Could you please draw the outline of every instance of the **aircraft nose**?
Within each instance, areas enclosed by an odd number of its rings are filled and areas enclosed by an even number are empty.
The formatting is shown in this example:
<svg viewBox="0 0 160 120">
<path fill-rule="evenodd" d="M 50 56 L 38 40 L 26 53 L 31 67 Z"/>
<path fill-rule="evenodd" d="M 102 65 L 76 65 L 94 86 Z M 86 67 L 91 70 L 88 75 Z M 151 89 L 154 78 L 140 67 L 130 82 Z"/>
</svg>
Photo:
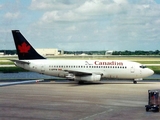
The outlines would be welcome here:
<svg viewBox="0 0 160 120">
<path fill-rule="evenodd" d="M 154 71 L 148 68 L 148 75 L 150 76 L 154 74 Z"/>
</svg>

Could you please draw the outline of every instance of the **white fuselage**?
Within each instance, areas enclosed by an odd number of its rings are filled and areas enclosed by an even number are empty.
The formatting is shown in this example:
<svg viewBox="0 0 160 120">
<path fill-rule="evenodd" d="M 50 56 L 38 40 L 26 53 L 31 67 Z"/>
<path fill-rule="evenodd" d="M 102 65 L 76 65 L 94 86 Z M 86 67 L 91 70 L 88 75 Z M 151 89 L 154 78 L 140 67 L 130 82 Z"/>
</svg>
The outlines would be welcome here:
<svg viewBox="0 0 160 120">
<path fill-rule="evenodd" d="M 44 60 L 21 60 L 30 63 L 28 64 L 15 63 L 16 65 L 25 69 L 43 74 L 60 77 L 71 78 L 77 78 L 74 80 L 78 80 L 80 78 L 74 73 L 87 73 L 95 75 L 99 75 L 101 80 L 101 78 L 122 79 L 142 80 L 142 78 L 147 77 L 153 74 L 154 73 L 151 69 L 147 68 L 139 63 L 130 61 L 120 60 L 56 60 L 58 59 L 54 60 L 42 59 Z M 84 75 L 82 80 L 87 81 L 93 81 L 92 79 L 88 78 L 85 80 L 85 75 Z"/>
</svg>

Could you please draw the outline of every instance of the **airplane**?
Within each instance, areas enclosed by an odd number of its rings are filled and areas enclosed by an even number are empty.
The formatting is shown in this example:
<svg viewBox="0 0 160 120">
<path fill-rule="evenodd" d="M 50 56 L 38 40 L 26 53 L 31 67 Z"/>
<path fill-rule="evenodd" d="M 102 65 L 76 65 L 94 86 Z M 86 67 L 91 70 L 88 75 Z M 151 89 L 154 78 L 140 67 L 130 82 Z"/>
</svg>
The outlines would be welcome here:
<svg viewBox="0 0 160 120">
<path fill-rule="evenodd" d="M 72 81 L 75 81 L 81 84 L 85 82 L 95 82 L 100 81 L 103 79 L 101 78 L 111 79 L 124 80 L 122 79 L 133 80 L 134 84 L 146 77 L 150 76 L 154 74 L 154 71 L 146 67 L 146 66 L 136 62 L 125 60 L 68 60 L 48 59 L 40 55 L 25 38 L 21 33 L 19 30 L 12 30 L 12 33 L 16 48 L 18 56 L 18 60 L 12 60 L 16 66 L 20 67 L 24 69 L 42 74 L 59 77 L 62 77 Z"/>
</svg>

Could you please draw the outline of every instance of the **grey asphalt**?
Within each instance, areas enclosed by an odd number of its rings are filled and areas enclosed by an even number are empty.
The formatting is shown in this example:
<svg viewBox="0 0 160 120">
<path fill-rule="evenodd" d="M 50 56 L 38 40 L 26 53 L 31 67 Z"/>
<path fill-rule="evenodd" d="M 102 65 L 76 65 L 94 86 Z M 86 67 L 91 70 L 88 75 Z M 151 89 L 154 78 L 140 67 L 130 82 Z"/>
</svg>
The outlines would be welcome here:
<svg viewBox="0 0 160 120">
<path fill-rule="evenodd" d="M 160 113 L 148 112 L 145 111 L 145 106 L 147 103 L 148 99 L 147 93 L 148 89 L 160 89 L 160 82 L 141 82 L 137 84 L 132 84 L 132 82 L 104 82 L 100 84 L 92 84 L 78 85 L 74 83 L 66 82 L 57 82 L 51 81 L 53 82 L 46 82 L 35 84 L 28 84 L 11 86 L 1 87 L 0 90 L 0 120 L 152 120 L 159 120 L 160 116 Z"/>
</svg>

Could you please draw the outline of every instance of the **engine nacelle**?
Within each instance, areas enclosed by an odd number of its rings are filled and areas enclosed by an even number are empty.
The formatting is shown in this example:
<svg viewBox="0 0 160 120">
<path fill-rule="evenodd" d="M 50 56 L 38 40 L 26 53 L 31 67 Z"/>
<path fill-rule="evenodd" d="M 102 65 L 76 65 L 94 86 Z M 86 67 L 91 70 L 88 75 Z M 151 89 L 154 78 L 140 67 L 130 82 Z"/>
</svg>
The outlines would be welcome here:
<svg viewBox="0 0 160 120">
<path fill-rule="evenodd" d="M 101 75 L 91 74 L 93 75 L 83 76 L 75 76 L 74 80 L 77 81 L 100 81 L 101 79 Z"/>
</svg>

